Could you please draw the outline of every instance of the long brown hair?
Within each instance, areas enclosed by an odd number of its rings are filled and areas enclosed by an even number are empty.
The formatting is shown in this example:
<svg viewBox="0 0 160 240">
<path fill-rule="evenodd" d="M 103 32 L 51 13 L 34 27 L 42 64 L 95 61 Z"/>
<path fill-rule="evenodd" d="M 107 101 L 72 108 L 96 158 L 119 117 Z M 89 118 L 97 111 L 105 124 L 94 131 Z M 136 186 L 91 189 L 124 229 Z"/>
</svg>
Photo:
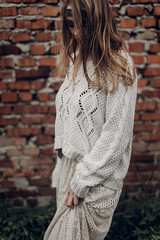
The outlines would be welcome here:
<svg viewBox="0 0 160 240">
<path fill-rule="evenodd" d="M 113 85 L 112 92 L 116 90 L 118 86 L 119 81 L 122 80 L 125 86 L 132 85 L 135 77 L 135 67 L 133 63 L 133 76 L 131 70 L 128 63 L 128 58 L 122 54 L 121 50 L 125 53 L 129 54 L 124 42 L 117 29 L 116 23 L 114 18 L 112 15 L 108 0 L 63 0 L 61 11 L 62 23 L 62 48 L 60 56 L 59 66 L 61 70 L 65 68 L 68 56 L 74 64 L 73 79 L 73 83 L 75 86 L 75 79 L 81 63 L 83 63 L 83 67 L 86 78 L 93 88 L 101 88 L 107 91 L 109 91 L 105 75 L 109 78 Z M 76 40 L 75 38 L 70 30 L 66 13 L 68 5 L 72 10 L 72 15 L 75 29 L 77 32 Z M 97 78 L 93 81 L 89 78 L 86 65 L 89 57 L 92 59 L 94 66 L 94 71 Z M 78 47 L 78 54 L 75 53 Z"/>
</svg>

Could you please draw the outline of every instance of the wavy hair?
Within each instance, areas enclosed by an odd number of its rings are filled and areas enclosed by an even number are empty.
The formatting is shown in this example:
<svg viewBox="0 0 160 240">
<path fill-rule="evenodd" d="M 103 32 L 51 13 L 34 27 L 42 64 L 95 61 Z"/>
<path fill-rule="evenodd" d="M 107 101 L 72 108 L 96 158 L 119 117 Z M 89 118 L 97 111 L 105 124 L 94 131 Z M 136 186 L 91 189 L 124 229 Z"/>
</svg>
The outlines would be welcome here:
<svg viewBox="0 0 160 240">
<path fill-rule="evenodd" d="M 117 29 L 116 22 L 111 12 L 110 6 L 108 0 L 63 0 L 61 9 L 62 27 L 62 47 L 60 56 L 60 60 L 58 66 L 61 73 L 65 68 L 69 56 L 74 65 L 73 78 L 73 84 L 75 87 L 75 82 L 76 76 L 78 72 L 80 64 L 83 63 L 83 67 L 86 78 L 93 88 L 99 88 L 103 89 L 107 91 L 109 90 L 105 75 L 109 78 L 113 86 L 111 92 L 113 92 L 117 89 L 119 81 L 122 80 L 125 86 L 131 86 L 134 81 L 135 77 L 135 67 L 132 59 L 133 67 L 133 74 L 130 66 L 129 65 L 127 55 L 121 53 L 123 52 L 129 54 L 124 41 L 121 36 Z M 87 63 L 88 59 L 92 59 L 94 66 L 94 70 L 96 78 L 94 81 L 90 79 L 87 70 Z M 67 11 L 68 6 L 70 6 L 72 10 L 71 14 L 73 19 L 74 29 L 77 33 L 75 38 L 72 33 L 71 28 L 73 26 L 69 26 Z M 78 48 L 78 54 L 76 53 Z"/>
</svg>

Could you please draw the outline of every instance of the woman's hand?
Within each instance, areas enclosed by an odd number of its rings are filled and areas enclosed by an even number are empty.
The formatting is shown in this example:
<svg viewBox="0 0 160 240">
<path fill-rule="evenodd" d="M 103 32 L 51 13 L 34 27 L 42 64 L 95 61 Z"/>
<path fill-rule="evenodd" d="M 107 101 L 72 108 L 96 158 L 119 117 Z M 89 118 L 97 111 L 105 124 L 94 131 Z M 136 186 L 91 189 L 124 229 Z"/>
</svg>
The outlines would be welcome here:
<svg viewBox="0 0 160 240">
<path fill-rule="evenodd" d="M 74 208 L 74 206 L 78 205 L 79 201 L 78 197 L 73 193 L 70 187 L 69 186 L 68 190 L 66 202 L 66 206 L 70 208 Z"/>
</svg>

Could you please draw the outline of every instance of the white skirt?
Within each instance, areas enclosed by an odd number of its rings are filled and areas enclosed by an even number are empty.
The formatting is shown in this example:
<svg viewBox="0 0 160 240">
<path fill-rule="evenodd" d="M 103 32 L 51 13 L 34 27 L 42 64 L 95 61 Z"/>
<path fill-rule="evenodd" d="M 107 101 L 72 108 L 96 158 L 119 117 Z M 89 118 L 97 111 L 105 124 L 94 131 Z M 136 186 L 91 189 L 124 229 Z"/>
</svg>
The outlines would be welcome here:
<svg viewBox="0 0 160 240">
<path fill-rule="evenodd" d="M 44 236 L 44 240 L 103 240 L 106 236 L 109 230 L 114 212 L 118 203 L 121 192 L 121 190 L 115 190 L 107 188 L 101 184 L 90 188 L 89 192 L 85 198 L 80 200 L 80 203 L 72 209 L 66 206 L 66 200 L 68 188 L 76 167 L 77 161 L 73 159 L 66 158 L 63 154 L 62 159 L 58 158 L 56 167 L 53 173 L 52 178 L 52 186 L 56 188 L 56 192 L 57 210 L 54 217 L 51 222 L 46 231 Z"/>
</svg>

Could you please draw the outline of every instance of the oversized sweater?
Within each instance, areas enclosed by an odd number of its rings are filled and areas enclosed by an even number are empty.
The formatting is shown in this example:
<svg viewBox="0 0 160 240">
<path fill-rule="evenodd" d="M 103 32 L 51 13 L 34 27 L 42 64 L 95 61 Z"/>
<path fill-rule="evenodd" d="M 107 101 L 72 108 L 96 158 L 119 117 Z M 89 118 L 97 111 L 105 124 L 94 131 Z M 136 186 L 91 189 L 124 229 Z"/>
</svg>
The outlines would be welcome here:
<svg viewBox="0 0 160 240">
<path fill-rule="evenodd" d="M 100 89 L 93 89 L 88 82 L 84 74 L 83 68 L 83 64 L 81 64 L 75 82 L 75 89 L 73 89 L 73 81 L 72 76 L 73 70 L 73 66 L 71 66 L 56 96 L 56 112 L 54 150 L 62 149 L 62 153 L 67 157 L 78 161 L 75 173 L 70 184 L 72 191 L 79 197 L 84 198 L 87 194 L 90 188 L 99 184 L 100 183 L 109 188 L 117 190 L 122 188 L 123 184 L 123 180 L 127 173 L 130 161 L 132 145 L 132 141 L 136 100 L 137 94 L 137 76 L 132 86 L 126 88 L 120 80 L 117 91 L 114 93 L 110 93 Z M 95 75 L 93 68 L 93 64 L 91 61 L 87 63 L 87 68 L 90 78 L 94 80 Z M 131 58 L 127 55 L 129 65 L 133 73 L 132 63 Z M 106 78 L 109 86 L 112 86 L 110 81 Z"/>
</svg>

